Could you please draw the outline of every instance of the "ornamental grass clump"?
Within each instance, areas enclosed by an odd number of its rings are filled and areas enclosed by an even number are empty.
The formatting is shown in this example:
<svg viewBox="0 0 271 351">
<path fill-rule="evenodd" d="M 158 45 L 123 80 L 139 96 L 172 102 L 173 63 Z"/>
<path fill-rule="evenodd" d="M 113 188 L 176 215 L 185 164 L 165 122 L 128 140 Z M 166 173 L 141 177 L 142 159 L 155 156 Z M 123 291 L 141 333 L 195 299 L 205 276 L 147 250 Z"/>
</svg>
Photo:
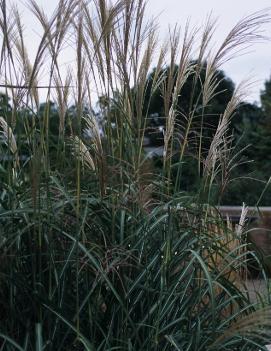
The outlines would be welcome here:
<svg viewBox="0 0 271 351">
<path fill-rule="evenodd" d="M 0 62 L 0 83 L 10 100 L 3 108 L 0 120 L 1 135 L 0 198 L 0 344 L 1 350 L 96 350 L 261 350 L 270 340 L 270 310 L 260 295 L 258 301 L 252 301 L 241 281 L 248 262 L 245 237 L 245 214 L 236 230 L 223 221 L 214 206 L 221 196 L 216 190 L 225 188 L 230 176 L 230 171 L 240 160 L 234 155 L 225 159 L 224 155 L 232 155 L 234 150 L 230 120 L 243 98 L 243 85 L 237 88 L 212 134 L 212 140 L 205 140 L 204 124 L 208 117 L 205 111 L 220 87 L 216 71 L 237 53 L 262 38 L 260 27 L 270 19 L 264 11 L 240 20 L 216 51 L 211 43 L 216 23 L 209 17 L 204 27 L 192 28 L 187 24 L 183 31 L 177 27 L 170 31 L 168 42 L 161 44 L 157 32 L 157 24 L 145 17 L 145 2 L 136 0 L 107 1 L 59 0 L 53 15 L 49 18 L 35 1 L 31 0 L 27 4 L 41 27 L 42 34 L 33 60 L 28 54 L 23 25 L 18 11 L 1 0 L 0 27 L 2 42 Z M 144 141 L 149 119 L 148 110 L 153 94 L 158 92 L 163 97 L 165 116 L 163 151 L 159 172 L 144 150 Z M 198 192 L 191 195 L 183 189 L 183 167 L 189 158 L 198 161 Z M 194 77 L 188 114 L 178 109 L 178 102 L 188 77 Z M 74 61 L 65 71 L 62 62 L 67 48 Z M 153 79 L 148 80 L 154 66 Z"/>
</svg>

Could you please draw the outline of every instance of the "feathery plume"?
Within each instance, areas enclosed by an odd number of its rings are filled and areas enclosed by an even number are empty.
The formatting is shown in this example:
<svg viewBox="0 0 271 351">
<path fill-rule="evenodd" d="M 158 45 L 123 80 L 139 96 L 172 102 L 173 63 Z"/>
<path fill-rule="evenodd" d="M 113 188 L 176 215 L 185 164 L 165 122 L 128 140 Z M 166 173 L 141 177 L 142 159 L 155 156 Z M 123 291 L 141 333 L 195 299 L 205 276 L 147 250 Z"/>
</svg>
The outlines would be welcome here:
<svg viewBox="0 0 271 351">
<path fill-rule="evenodd" d="M 72 143 L 73 153 L 82 163 L 82 164 L 88 166 L 86 167 L 93 171 L 95 170 L 95 164 L 93 159 L 87 147 L 81 139 L 77 136 L 71 138 Z"/>
<path fill-rule="evenodd" d="M 0 126 L 2 130 L 0 133 L 1 137 L 1 138 L 7 147 L 8 147 L 15 158 L 15 160 L 18 167 L 19 165 L 19 161 L 18 154 L 17 143 L 14 135 L 11 128 L 8 125 L 6 121 L 3 117 L 0 116 Z"/>
</svg>

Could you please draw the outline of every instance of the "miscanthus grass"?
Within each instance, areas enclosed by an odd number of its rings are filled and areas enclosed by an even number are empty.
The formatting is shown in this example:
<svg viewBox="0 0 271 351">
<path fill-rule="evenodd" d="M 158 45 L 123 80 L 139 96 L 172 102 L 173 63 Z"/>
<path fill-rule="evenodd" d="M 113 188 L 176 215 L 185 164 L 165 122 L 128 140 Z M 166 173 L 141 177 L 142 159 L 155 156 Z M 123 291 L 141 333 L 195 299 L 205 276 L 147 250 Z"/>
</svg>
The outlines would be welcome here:
<svg viewBox="0 0 271 351">
<path fill-rule="evenodd" d="M 2 109 L 0 120 L 1 157 L 0 180 L 0 350 L 96 350 L 260 350 L 270 341 L 270 311 L 259 294 L 258 302 L 252 301 L 240 282 L 248 260 L 245 237 L 245 207 L 237 230 L 223 221 L 211 203 L 214 185 L 220 184 L 221 189 L 226 188 L 230 172 L 238 163 L 234 150 L 230 121 L 236 109 L 242 101 L 244 86 L 238 87 L 219 120 L 211 142 L 204 141 L 205 108 L 210 105 L 219 85 L 217 70 L 246 47 L 262 38 L 261 27 L 270 17 L 264 12 L 255 13 L 237 23 L 219 47 L 214 48 L 212 40 L 217 23 L 208 17 L 203 27 L 176 27 L 170 30 L 167 42 L 161 43 L 158 36 L 157 23 L 146 18 L 144 0 L 105 1 L 59 0 L 51 18 L 32 0 L 26 3 L 40 25 L 42 33 L 34 57 L 27 52 L 23 23 L 18 10 L 3 0 L 0 4 L 0 33 L 1 37 L 0 84 L 11 103 Z M 148 109 L 153 94 L 158 90 L 163 98 L 165 115 L 164 141 L 161 172 L 156 171 L 144 150 L 144 137 L 148 122 Z M 187 154 L 198 160 L 199 193 L 192 196 L 182 191 L 183 164 Z M 193 79 L 189 111 L 185 114 L 177 108 L 184 84 L 191 75 Z M 62 62 L 67 46 L 73 55 L 73 63 L 65 71 Z M 154 66 L 152 82 L 148 77 Z M 199 95 L 195 87 L 200 83 L 201 89 Z M 201 79 L 204 70 L 206 79 Z"/>
</svg>

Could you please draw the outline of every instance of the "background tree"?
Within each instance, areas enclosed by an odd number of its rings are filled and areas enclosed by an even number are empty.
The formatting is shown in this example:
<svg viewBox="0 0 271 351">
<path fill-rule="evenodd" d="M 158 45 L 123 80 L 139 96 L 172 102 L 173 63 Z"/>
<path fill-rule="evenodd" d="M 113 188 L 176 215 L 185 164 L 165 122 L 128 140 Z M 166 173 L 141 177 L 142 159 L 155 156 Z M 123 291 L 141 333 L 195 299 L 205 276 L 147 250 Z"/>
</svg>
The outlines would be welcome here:
<svg viewBox="0 0 271 351">
<path fill-rule="evenodd" d="M 271 173 L 271 141 L 269 135 L 269 122 L 271 115 L 271 80 L 265 82 L 265 88 L 261 93 L 261 106 L 251 103 L 243 102 L 234 115 L 231 120 L 231 126 L 235 141 L 237 141 L 236 151 L 240 152 L 239 157 L 236 161 L 238 165 L 231 174 L 230 184 L 227 188 L 226 192 L 221 198 L 222 204 L 238 205 L 241 197 L 248 205 L 255 205 L 259 200 Z M 225 109 L 234 91 L 234 82 L 221 71 L 217 71 L 216 74 L 219 83 L 216 89 L 214 97 L 211 104 L 203 109 L 201 104 L 202 84 L 204 84 L 206 64 L 200 73 L 200 77 L 195 84 L 194 79 L 194 75 L 190 75 L 185 83 L 178 101 L 178 118 L 180 122 L 194 107 L 197 109 L 194 124 L 194 130 L 197 134 L 197 129 L 201 122 L 202 115 L 204 115 L 203 122 L 203 134 L 205 138 L 204 145 L 208 150 L 208 140 L 211 140 L 217 127 L 220 116 Z M 145 101 L 148 102 L 150 94 L 152 94 L 150 102 L 145 104 L 145 113 L 149 115 L 147 134 L 153 146 L 163 145 L 163 133 L 161 127 L 165 127 L 166 120 L 165 113 L 165 100 L 163 96 L 163 83 L 160 89 L 152 92 L 152 83 L 155 72 L 154 70 L 149 76 L 149 80 L 146 91 L 146 97 Z M 191 192 L 197 192 L 197 161 L 188 155 L 184 158 L 183 177 L 182 189 L 186 191 Z M 269 197 L 268 188 L 261 200 L 260 205 L 269 205 Z M 166 67 L 161 74 L 165 83 L 168 78 L 169 67 Z M 161 163 L 158 156 L 154 160 L 157 168 L 161 167 Z M 176 65 L 175 69 L 177 72 L 178 68 Z M 218 186 L 217 191 L 221 191 Z"/>
<path fill-rule="evenodd" d="M 206 64 L 204 64 L 200 72 L 198 79 L 195 79 L 195 73 L 190 75 L 185 82 L 178 100 L 177 108 L 179 112 L 177 118 L 180 124 L 183 118 L 187 118 L 189 112 L 196 108 L 196 118 L 194 120 L 196 131 L 201 123 L 202 114 L 204 113 L 203 128 L 206 138 L 211 138 L 215 130 L 218 123 L 220 114 L 224 111 L 227 104 L 231 98 L 234 91 L 234 83 L 223 71 L 219 70 L 215 73 L 217 81 L 219 82 L 215 90 L 213 99 L 211 104 L 203 108 L 202 99 L 202 87 L 205 80 L 206 68 Z M 155 143 L 154 129 L 158 126 L 165 126 L 166 111 L 165 100 L 163 96 L 163 90 L 169 78 L 169 67 L 166 67 L 161 73 L 161 77 L 162 83 L 159 89 L 152 93 L 155 70 L 150 74 L 146 90 L 144 112 L 149 115 L 149 130 L 152 135 L 152 141 Z M 177 64 L 174 69 L 174 85 L 176 78 L 176 72 L 179 70 Z M 161 134 L 158 133 L 157 137 L 161 139 Z"/>
<path fill-rule="evenodd" d="M 260 98 L 263 112 L 264 112 L 266 118 L 270 121 L 271 115 L 271 78 L 267 80 L 266 80 L 264 84 L 264 88 L 260 93 Z"/>
</svg>

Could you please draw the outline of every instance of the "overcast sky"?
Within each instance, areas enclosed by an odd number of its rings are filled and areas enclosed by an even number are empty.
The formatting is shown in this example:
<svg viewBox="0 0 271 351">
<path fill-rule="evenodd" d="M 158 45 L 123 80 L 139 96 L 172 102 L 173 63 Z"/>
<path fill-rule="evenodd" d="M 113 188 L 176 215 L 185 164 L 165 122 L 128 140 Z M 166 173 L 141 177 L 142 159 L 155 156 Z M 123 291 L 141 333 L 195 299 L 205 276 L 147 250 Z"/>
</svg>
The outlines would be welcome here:
<svg viewBox="0 0 271 351">
<path fill-rule="evenodd" d="M 238 20 L 245 16 L 257 11 L 270 8 L 271 4 L 270 0 L 195 0 L 148 0 L 147 15 L 150 17 L 159 17 L 160 32 L 165 34 L 168 30 L 168 26 L 176 24 L 184 25 L 187 19 L 190 18 L 192 24 L 198 25 L 203 22 L 207 15 L 211 12 L 214 17 L 218 17 L 218 26 L 215 37 L 215 40 L 219 43 Z M 224 67 L 225 72 L 236 83 L 251 75 L 256 82 L 253 91 L 250 96 L 249 101 L 259 100 L 259 91 L 263 88 L 264 80 L 270 77 L 271 73 L 271 24 L 265 27 L 265 34 L 270 37 L 270 41 L 268 41 L 254 45 L 249 49 L 249 53 L 233 60 Z M 31 17 L 29 10 L 23 5 L 25 1 L 19 0 L 15 1 L 23 12 L 24 19 L 29 30 L 35 32 L 37 31 L 36 24 Z M 38 3 L 43 6 L 44 10 L 50 12 L 54 9 L 57 0 L 37 0 Z"/>
<path fill-rule="evenodd" d="M 188 18 L 196 25 L 203 22 L 207 15 L 211 12 L 214 17 L 218 17 L 218 26 L 215 38 L 217 42 L 221 42 L 230 29 L 235 25 L 238 20 L 257 11 L 266 9 L 270 11 L 271 1 L 269 0 L 174 0 L 149 0 L 148 9 L 148 13 L 155 16 L 159 14 L 159 19 L 161 31 L 167 31 L 168 23 L 173 24 L 178 23 L 183 24 Z M 265 80 L 270 77 L 271 72 L 271 24 L 264 27 L 265 33 L 270 39 L 270 41 L 263 42 L 252 46 L 247 54 L 235 59 L 223 67 L 225 71 L 235 83 L 237 83 L 249 76 L 256 81 L 252 92 L 249 101 L 259 100 L 259 91 L 263 88 Z"/>
</svg>

